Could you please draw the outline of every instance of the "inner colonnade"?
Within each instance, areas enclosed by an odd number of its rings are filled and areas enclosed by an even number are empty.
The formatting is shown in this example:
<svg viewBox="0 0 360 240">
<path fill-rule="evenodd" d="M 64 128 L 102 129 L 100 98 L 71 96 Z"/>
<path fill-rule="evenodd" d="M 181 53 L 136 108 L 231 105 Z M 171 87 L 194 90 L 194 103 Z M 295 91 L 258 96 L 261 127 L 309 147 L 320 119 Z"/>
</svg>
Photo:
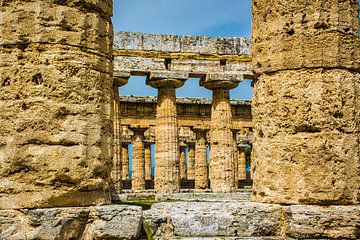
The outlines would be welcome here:
<svg viewBox="0 0 360 240">
<path fill-rule="evenodd" d="M 219 38 L 167 35 L 132 33 L 123 32 L 115 34 L 114 53 L 114 75 L 115 113 L 115 133 L 114 160 L 112 174 L 113 182 L 117 192 L 121 192 L 124 179 L 126 184 L 129 166 L 127 146 L 130 142 L 133 146 L 131 189 L 135 192 L 140 192 L 146 190 L 146 180 L 151 180 L 151 155 L 150 144 L 155 144 L 155 163 L 154 188 L 157 193 L 174 193 L 180 191 L 182 180 L 190 180 L 196 190 L 203 191 L 209 188 L 213 192 L 232 192 L 237 190 L 239 180 L 246 180 L 244 147 L 248 145 L 250 141 L 241 142 L 241 132 L 251 132 L 252 127 L 251 122 L 250 103 L 247 103 L 248 109 L 248 118 L 238 118 L 235 122 L 233 116 L 236 111 L 236 104 L 232 106 L 229 95 L 229 90 L 235 88 L 242 80 L 253 78 L 250 68 L 250 53 L 248 40 L 240 38 Z M 135 111 L 133 119 L 127 119 L 129 113 L 124 111 L 123 104 L 130 104 L 120 100 L 118 88 L 126 84 L 132 75 L 142 75 L 147 77 L 146 84 L 158 89 L 158 95 L 156 100 L 147 98 L 137 99 L 143 106 L 147 100 L 153 103 L 143 110 L 143 114 L 147 111 L 148 121 L 143 120 L 140 113 Z M 197 116 L 187 117 L 183 114 L 178 113 L 180 107 L 186 105 L 186 99 L 177 101 L 175 90 L 183 85 L 187 79 L 192 77 L 200 78 L 200 85 L 212 91 L 212 102 L 197 104 Z M 203 109 L 208 108 L 209 115 L 199 110 L 203 104 Z M 185 147 L 188 147 L 188 164 L 186 164 Z M 206 160 L 207 148 L 209 144 L 209 165 Z M 131 137 L 126 136 L 125 132 L 130 132 Z M 184 131 L 190 136 L 185 136 Z"/>
<path fill-rule="evenodd" d="M 127 96 L 120 97 L 121 113 L 121 136 L 122 148 L 120 158 L 122 169 L 122 181 L 124 189 L 131 189 L 135 192 L 147 189 L 153 189 L 154 185 L 153 178 L 156 165 L 155 143 L 156 111 L 157 99 L 154 97 L 136 97 Z M 199 191 L 206 191 L 209 187 L 210 132 L 211 114 L 211 100 L 195 98 L 177 98 L 177 105 L 178 130 L 179 148 L 179 158 L 180 188 L 187 189 L 195 189 Z M 232 109 L 232 129 L 234 136 L 233 156 L 234 186 L 243 188 L 251 185 L 250 172 L 246 172 L 246 163 L 245 152 L 246 148 L 251 148 L 252 140 L 252 129 L 250 101 L 232 100 L 230 102 Z M 138 143 L 141 138 L 142 143 Z M 129 163 L 131 157 L 132 164 Z M 129 173 L 133 173 L 131 178 Z"/>
</svg>

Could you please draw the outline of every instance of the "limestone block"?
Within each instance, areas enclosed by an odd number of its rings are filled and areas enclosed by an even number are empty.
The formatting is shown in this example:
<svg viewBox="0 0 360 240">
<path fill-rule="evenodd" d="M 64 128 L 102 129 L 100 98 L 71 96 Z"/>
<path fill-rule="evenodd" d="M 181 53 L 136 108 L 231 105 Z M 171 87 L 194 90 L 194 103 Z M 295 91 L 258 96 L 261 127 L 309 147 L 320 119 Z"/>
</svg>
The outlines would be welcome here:
<svg viewBox="0 0 360 240">
<path fill-rule="evenodd" d="M 360 205 L 352 206 L 329 206 L 325 207 L 301 205 L 292 205 L 285 208 L 286 221 L 288 222 L 287 236 L 298 239 L 302 239 L 306 238 L 313 239 L 359 239 L 360 237 L 359 231 L 360 221 Z"/>
<path fill-rule="evenodd" d="M 161 34 L 143 34 L 143 50 L 150 51 L 154 51 L 175 52 L 180 52 L 180 40 L 178 36 L 177 35 Z"/>
<path fill-rule="evenodd" d="M 112 51 L 112 29 L 110 15 L 111 1 L 6 1 L 0 8 L 1 16 L 0 31 L 2 35 L 0 42 L 0 91 L 0 139 L 5 142 L 0 146 L 0 209 L 48 207 L 61 206 L 83 206 L 109 203 L 109 185 L 110 169 L 113 152 L 113 136 Z"/>
<path fill-rule="evenodd" d="M 175 71 L 192 72 L 190 73 L 204 74 L 208 72 L 217 72 L 221 71 L 220 62 L 221 61 L 205 60 L 184 59 L 172 59 L 170 66 L 170 70 Z"/>
<path fill-rule="evenodd" d="M 226 38 L 218 37 L 215 44 L 216 52 L 217 54 L 234 55 L 251 55 L 250 48 L 250 40 L 245 38 Z"/>
<path fill-rule="evenodd" d="M 181 36 L 180 39 L 181 48 L 181 52 L 187 52 L 203 54 L 215 54 L 216 52 L 216 48 L 214 47 L 217 39 L 205 36 Z"/>
<path fill-rule="evenodd" d="M 274 1 L 270 6 L 266 0 L 254 1 L 253 14 L 253 30 L 252 34 L 253 58 L 253 66 L 256 73 L 262 73 L 287 69 L 297 69 L 305 67 L 331 67 L 360 68 L 360 41 L 358 37 L 358 1 L 321 0 L 315 3 L 301 0 L 284 2 L 279 0 Z"/>
<path fill-rule="evenodd" d="M 285 71 L 270 75 L 263 75 L 256 83 L 253 104 L 254 138 L 253 165 L 254 173 L 253 200 L 265 202 L 292 204 L 296 203 L 319 204 L 354 204 L 359 203 L 359 197 L 360 171 L 358 167 L 359 163 L 359 100 L 357 96 L 360 88 L 359 80 L 360 74 L 345 70 L 329 70 L 319 69 L 311 70 Z"/>
<path fill-rule="evenodd" d="M 155 203 L 150 210 L 144 211 L 144 223 L 151 231 L 155 237 L 172 237 L 176 236 L 185 237 L 214 237 L 218 236 L 235 237 L 264 236 L 278 236 L 281 232 L 281 218 L 282 220 L 281 206 L 277 205 L 265 205 L 254 203 L 228 202 L 198 202 L 194 203 L 184 202 L 169 203 Z"/>
<path fill-rule="evenodd" d="M 114 50 L 120 49 L 127 50 L 143 50 L 143 35 L 142 33 L 128 32 L 115 32 L 114 35 L 114 46 L 113 44 Z"/>
<path fill-rule="evenodd" d="M 86 208 L 82 207 L 76 208 L 52 208 L 28 210 L 19 211 L 11 210 L 4 210 L 0 211 L 0 239 L 18 240 L 27 239 L 52 240 L 59 239 L 75 239 L 84 240 L 107 239 L 135 239 L 140 236 L 142 211 L 140 207 L 130 206 L 119 206 L 113 205 L 111 206 L 92 207 Z"/>
<path fill-rule="evenodd" d="M 114 71 L 116 72 L 125 71 L 140 72 L 142 73 L 151 71 L 162 70 L 166 70 L 164 62 L 164 59 L 156 58 L 135 57 L 123 56 L 115 56 L 114 59 Z"/>
</svg>

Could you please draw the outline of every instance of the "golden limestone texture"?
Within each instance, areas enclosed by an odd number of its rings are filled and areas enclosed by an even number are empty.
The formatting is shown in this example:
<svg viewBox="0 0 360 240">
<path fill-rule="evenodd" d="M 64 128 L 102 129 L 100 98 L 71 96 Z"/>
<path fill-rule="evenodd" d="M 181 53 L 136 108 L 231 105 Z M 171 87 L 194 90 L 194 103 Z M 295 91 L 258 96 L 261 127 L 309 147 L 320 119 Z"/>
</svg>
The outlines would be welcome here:
<svg viewBox="0 0 360 240">
<path fill-rule="evenodd" d="M 234 191 L 233 154 L 233 144 L 232 121 L 231 107 L 229 97 L 229 90 L 225 89 L 213 89 L 213 101 L 211 119 L 210 142 L 211 146 L 210 153 L 210 166 L 209 170 L 211 186 L 211 190 L 214 192 L 230 192 Z"/>
<path fill-rule="evenodd" d="M 73 0 L 65 1 L 43 0 L 22 1 L 16 0 L 0 1 L 0 93 L 0 209 L 31 208 L 65 206 L 82 206 L 109 203 L 109 189 L 108 185 L 113 152 L 113 133 L 112 118 L 113 114 L 112 63 L 112 41 L 113 37 L 111 20 L 112 10 L 112 1 Z"/>
<path fill-rule="evenodd" d="M 295 1 L 274 0 L 271 5 L 267 0 L 254 0 L 253 5 L 253 67 L 258 78 L 255 84 L 255 90 L 253 103 L 254 137 L 253 167 L 254 175 L 253 200 L 261 202 L 293 204 L 303 203 L 310 204 L 354 204 L 359 203 L 360 172 L 359 137 L 360 120 L 359 116 L 360 108 L 359 89 L 360 91 L 358 20 L 358 2 L 354 0 L 340 1 L 341 0 Z"/>
<path fill-rule="evenodd" d="M 179 192 L 180 188 L 179 155 L 179 149 L 178 132 L 177 119 L 176 106 L 175 87 L 160 87 L 158 90 L 158 98 L 156 118 L 156 135 L 155 154 L 156 158 L 155 183 L 155 192 L 163 193 Z"/>
<path fill-rule="evenodd" d="M 206 159 L 206 130 L 198 129 L 194 129 L 196 133 L 195 154 L 195 190 L 198 191 L 205 191 L 208 187 L 208 169 Z"/>
<path fill-rule="evenodd" d="M 144 190 L 145 190 L 145 159 L 144 136 L 144 132 L 146 129 L 139 128 L 137 129 L 133 129 L 134 132 L 133 149 L 132 174 L 132 191 L 135 192 L 140 192 Z"/>
</svg>

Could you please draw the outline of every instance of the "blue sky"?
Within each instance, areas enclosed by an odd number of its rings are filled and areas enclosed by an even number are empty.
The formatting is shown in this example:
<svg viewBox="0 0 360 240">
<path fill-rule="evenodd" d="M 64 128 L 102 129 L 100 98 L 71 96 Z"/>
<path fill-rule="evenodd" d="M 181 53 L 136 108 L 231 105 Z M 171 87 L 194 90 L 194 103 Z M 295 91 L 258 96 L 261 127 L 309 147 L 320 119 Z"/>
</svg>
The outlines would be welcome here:
<svg viewBox="0 0 360 240">
<path fill-rule="evenodd" d="M 114 0 L 114 13 L 113 22 L 115 31 L 126 31 L 152 33 L 186 35 L 204 35 L 214 37 L 218 36 L 227 37 L 250 37 L 251 31 L 251 0 Z M 127 85 L 119 89 L 122 95 L 147 96 L 157 96 L 157 90 L 145 85 L 145 79 L 142 77 L 132 77 Z M 177 89 L 177 97 L 202 97 L 211 98 L 211 91 L 205 89 L 199 86 L 199 79 L 189 79 L 183 87 Z M 231 98 L 251 99 L 252 95 L 252 89 L 250 85 L 250 81 L 245 81 L 240 83 L 238 88 L 231 90 Z"/>
</svg>

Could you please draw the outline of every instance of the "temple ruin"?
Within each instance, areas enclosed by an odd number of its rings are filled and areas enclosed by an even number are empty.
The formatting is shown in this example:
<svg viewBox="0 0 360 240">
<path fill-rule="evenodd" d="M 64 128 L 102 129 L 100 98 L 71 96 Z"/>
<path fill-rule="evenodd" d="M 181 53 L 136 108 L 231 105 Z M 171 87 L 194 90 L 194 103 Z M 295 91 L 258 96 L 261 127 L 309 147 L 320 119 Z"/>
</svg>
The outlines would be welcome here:
<svg viewBox="0 0 360 240">
<path fill-rule="evenodd" d="M 360 239 L 360 105 L 359 101 L 360 77 L 359 5 L 357 0 L 317 0 L 313 1 L 287 0 L 252 0 L 253 23 L 251 40 L 242 38 L 220 38 L 132 33 L 113 33 L 111 18 L 113 10 L 112 0 L 29 0 L 0 0 L 0 239 L 194 239 L 245 238 L 258 239 Z M 148 140 L 155 144 L 154 204 L 148 210 L 126 204 L 128 194 L 124 190 L 126 174 L 126 132 L 130 135 L 133 148 L 131 194 L 141 200 L 149 174 L 149 157 Z M 200 78 L 200 85 L 212 91 L 212 102 L 198 102 L 187 108 L 189 99 L 177 99 L 175 90 L 191 77 Z M 157 98 L 134 99 L 120 97 L 118 88 L 126 84 L 130 76 L 146 75 L 146 83 L 158 91 Z M 243 140 L 253 146 L 251 176 L 253 180 L 251 199 L 236 198 L 242 193 L 237 187 L 243 166 L 243 153 L 236 151 Z M 248 110 L 237 112 L 237 108 L 248 109 L 248 102 L 232 103 L 228 92 L 245 79 L 253 79 L 254 97 L 251 103 L 251 122 Z M 182 179 L 195 181 L 192 193 L 181 193 Z M 191 113 L 189 118 L 180 110 L 182 106 Z M 197 109 L 197 119 L 191 119 L 192 109 Z M 119 199 L 117 203 L 110 198 L 115 194 Z M 187 158 L 183 148 L 187 147 Z"/>
</svg>

